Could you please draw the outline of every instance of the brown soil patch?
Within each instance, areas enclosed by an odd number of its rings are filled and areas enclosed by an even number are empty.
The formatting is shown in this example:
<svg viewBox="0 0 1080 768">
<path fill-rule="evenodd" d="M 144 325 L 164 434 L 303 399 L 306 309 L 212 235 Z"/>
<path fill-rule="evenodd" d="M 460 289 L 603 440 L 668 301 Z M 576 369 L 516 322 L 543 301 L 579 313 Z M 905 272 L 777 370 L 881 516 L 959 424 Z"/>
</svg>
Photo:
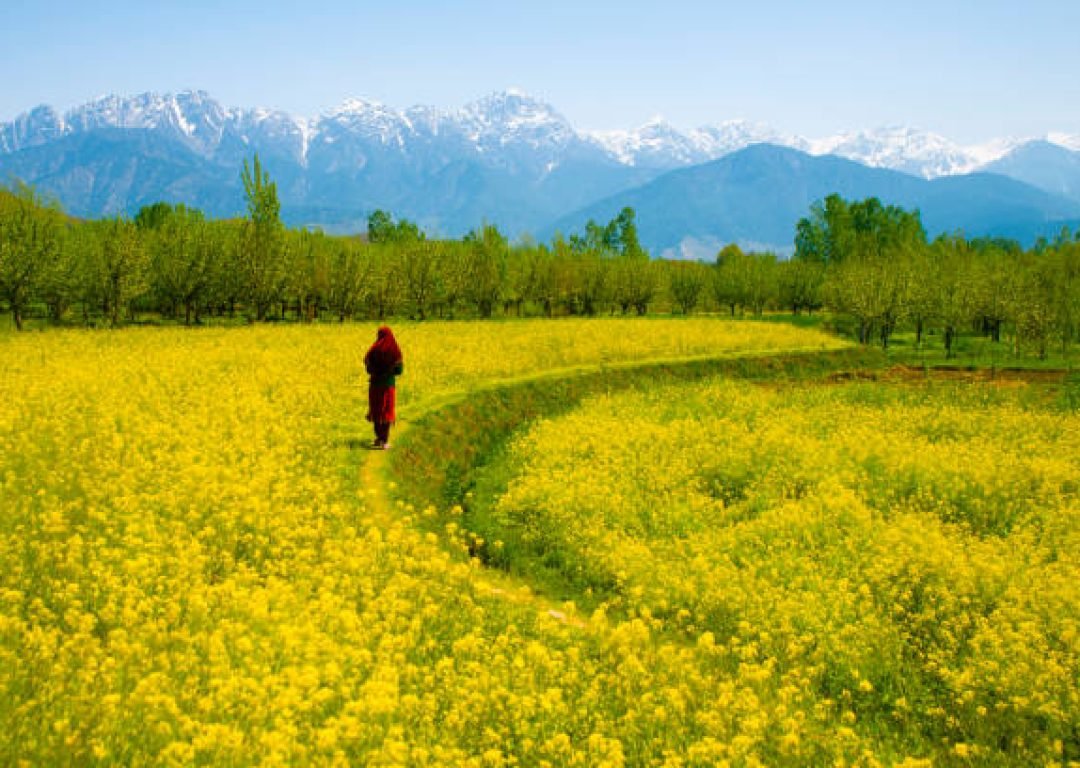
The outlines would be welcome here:
<svg viewBox="0 0 1080 768">
<path fill-rule="evenodd" d="M 1008 367 L 996 368 L 979 368 L 959 366 L 937 366 L 925 368 L 919 366 L 897 365 L 883 372 L 882 379 L 890 381 L 915 381 L 919 380 L 962 381 L 993 383 L 1006 387 L 1027 384 L 1060 384 L 1065 380 L 1069 372 L 1064 369 L 1029 369 Z"/>
</svg>

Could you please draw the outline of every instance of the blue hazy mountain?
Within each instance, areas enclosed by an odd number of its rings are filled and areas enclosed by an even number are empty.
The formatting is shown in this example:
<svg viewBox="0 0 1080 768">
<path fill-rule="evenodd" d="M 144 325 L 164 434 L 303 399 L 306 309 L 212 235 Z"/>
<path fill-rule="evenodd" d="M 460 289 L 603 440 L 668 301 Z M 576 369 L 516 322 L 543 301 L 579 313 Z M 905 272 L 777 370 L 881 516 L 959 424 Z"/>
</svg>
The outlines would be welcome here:
<svg viewBox="0 0 1080 768">
<path fill-rule="evenodd" d="M 514 91 L 496 94 L 452 112 L 420 107 L 400 112 L 375 103 L 352 100 L 312 121 L 273 111 L 226 109 L 203 92 L 99 99 L 62 116 L 44 106 L 0 127 L 0 182 L 15 176 L 56 197 L 73 215 L 96 216 L 135 212 L 145 203 L 163 200 L 195 206 L 214 216 L 232 216 L 244 211 L 239 169 L 256 151 L 279 189 L 284 219 L 295 225 L 318 225 L 332 231 L 362 231 L 369 213 L 378 207 L 419 222 L 429 232 L 456 236 L 488 220 L 513 233 L 535 230 L 554 218 L 619 190 L 642 184 L 666 168 L 627 165 L 598 143 L 575 131 L 553 107 Z"/>
<path fill-rule="evenodd" d="M 1032 185 L 1048 192 L 1080 201 L 1080 153 L 1046 141 L 1039 140 L 1024 143 L 1003 157 L 985 166 L 984 170 L 1005 175 Z"/>
<path fill-rule="evenodd" d="M 895 171 L 871 168 L 834 156 L 813 156 L 790 148 L 759 143 L 712 162 L 669 172 L 636 189 L 623 191 L 558 220 L 541 235 L 582 231 L 587 220 L 608 221 L 626 205 L 636 209 L 641 242 L 654 252 L 697 257 L 713 254 L 724 243 L 737 242 L 747 247 L 791 252 L 797 219 L 806 216 L 812 203 L 834 193 L 853 200 L 875 196 L 886 203 L 919 210 L 929 235 L 958 231 L 970 236 L 993 235 L 1032 241 L 1036 236 L 1056 233 L 1064 223 L 1080 219 L 1080 204 L 1001 175 L 978 173 L 929 180 Z"/>
<path fill-rule="evenodd" d="M 279 188 L 284 219 L 292 225 L 318 226 L 333 232 L 360 232 L 376 207 L 416 221 L 429 233 L 455 236 L 488 221 L 513 236 L 576 229 L 590 216 L 605 220 L 626 203 L 638 208 L 644 243 L 655 251 L 700 243 L 705 251 L 730 240 L 784 250 L 790 245 L 794 223 L 813 201 L 835 191 L 849 197 L 873 196 L 922 209 L 928 229 L 1011 235 L 1027 240 L 1058 219 L 1077 216 L 1056 194 L 1074 192 L 1075 154 L 1054 145 L 1026 145 L 1002 160 L 999 170 L 1050 190 L 1050 195 L 996 176 L 946 176 L 928 182 L 924 179 L 973 167 L 973 159 L 943 138 L 906 128 L 859 134 L 815 142 L 778 134 L 767 126 L 735 121 L 683 133 L 659 119 L 635 130 L 603 133 L 577 131 L 550 105 L 517 91 L 500 92 L 453 111 L 420 106 L 402 110 L 355 99 L 309 120 L 273 110 L 225 108 L 204 92 L 101 98 L 61 114 L 44 105 L 0 126 L 0 184 L 16 176 L 57 198 L 72 214 L 90 217 L 135 212 L 144 205 L 162 200 L 197 207 L 216 217 L 240 215 L 245 211 L 239 169 L 256 151 Z M 868 168 L 881 165 L 911 171 L 912 175 Z M 821 152 L 839 153 L 859 160 L 859 165 Z"/>
</svg>

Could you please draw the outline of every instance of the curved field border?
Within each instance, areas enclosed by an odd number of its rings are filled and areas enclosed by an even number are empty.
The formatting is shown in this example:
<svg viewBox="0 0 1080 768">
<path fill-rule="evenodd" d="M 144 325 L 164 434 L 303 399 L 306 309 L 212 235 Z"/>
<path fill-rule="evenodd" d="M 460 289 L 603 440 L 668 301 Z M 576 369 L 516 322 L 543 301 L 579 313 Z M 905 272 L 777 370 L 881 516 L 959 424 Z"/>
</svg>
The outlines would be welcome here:
<svg viewBox="0 0 1080 768">
<path fill-rule="evenodd" d="M 633 362 L 555 370 L 480 386 L 469 392 L 450 395 L 430 403 L 415 420 L 399 429 L 392 452 L 375 454 L 365 467 L 368 487 L 387 488 L 389 500 L 419 508 L 433 507 L 440 512 L 436 521 L 447 521 L 446 511 L 464 502 L 480 471 L 517 430 L 536 419 L 553 417 L 568 411 L 589 396 L 637 387 L 652 387 L 722 376 L 750 380 L 790 381 L 818 378 L 841 371 L 863 371 L 881 368 L 885 359 L 876 350 L 848 348 L 836 350 L 790 351 L 778 353 L 752 353 Z"/>
</svg>

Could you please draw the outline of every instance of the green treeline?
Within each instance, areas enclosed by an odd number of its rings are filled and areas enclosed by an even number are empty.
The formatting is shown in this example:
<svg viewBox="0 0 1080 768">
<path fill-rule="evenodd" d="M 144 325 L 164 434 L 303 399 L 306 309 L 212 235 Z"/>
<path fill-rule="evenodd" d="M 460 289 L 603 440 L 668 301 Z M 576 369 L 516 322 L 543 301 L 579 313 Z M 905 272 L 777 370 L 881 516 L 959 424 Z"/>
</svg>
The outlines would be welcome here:
<svg viewBox="0 0 1080 768">
<path fill-rule="evenodd" d="M 256 157 L 242 171 L 248 215 L 236 220 L 209 220 L 198 210 L 161 203 L 145 207 L 133 218 L 74 221 L 23 184 L 0 192 L 0 303 L 20 330 L 29 316 L 54 322 L 115 326 L 149 316 L 189 324 L 227 317 L 251 322 L 410 318 L 490 317 L 498 314 L 543 316 L 712 311 L 757 315 L 770 311 L 813 312 L 824 309 L 849 323 L 860 342 L 887 345 L 898 330 L 912 331 L 918 345 L 928 333 L 940 334 L 948 355 L 957 336 L 978 331 L 997 341 L 1008 339 L 1016 352 L 1044 356 L 1057 344 L 1068 347 L 1080 334 L 1080 239 L 1067 234 L 1024 251 L 1016 242 L 947 236 L 928 241 L 918 213 L 883 205 L 875 198 L 850 203 L 835 195 L 816 205 L 797 225 L 795 256 L 788 260 L 727 245 L 712 263 L 653 260 L 639 243 L 634 211 L 627 207 L 606 225 L 590 221 L 581 235 L 513 244 L 494 226 L 486 225 L 457 240 L 428 240 L 416 224 L 378 210 L 369 217 L 367 238 L 334 236 L 283 226 L 275 185 Z"/>
<path fill-rule="evenodd" d="M 910 330 L 918 347 L 929 330 L 940 333 L 947 358 L 953 355 L 955 342 L 961 333 L 978 332 L 999 343 L 1007 336 L 1015 354 L 1032 354 L 1044 359 L 1055 344 L 1064 352 L 1080 338 L 1080 239 L 1065 230 L 1052 242 L 1041 240 L 1027 251 L 1011 240 L 943 235 L 929 243 L 918 213 L 883 205 L 875 198 L 853 203 L 834 195 L 813 206 L 810 215 L 797 223 L 795 256 L 789 265 L 790 279 L 780 281 L 779 297 L 794 309 L 818 304 L 855 322 L 856 336 L 864 345 L 876 341 L 886 348 L 898 329 Z"/>
</svg>

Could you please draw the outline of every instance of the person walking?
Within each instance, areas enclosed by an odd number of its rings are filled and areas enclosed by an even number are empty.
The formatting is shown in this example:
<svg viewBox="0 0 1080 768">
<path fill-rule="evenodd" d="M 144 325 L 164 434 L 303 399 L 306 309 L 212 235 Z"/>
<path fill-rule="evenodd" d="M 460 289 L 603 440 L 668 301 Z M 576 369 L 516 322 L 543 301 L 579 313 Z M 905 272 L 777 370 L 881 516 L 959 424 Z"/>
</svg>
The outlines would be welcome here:
<svg viewBox="0 0 1080 768">
<path fill-rule="evenodd" d="M 378 328 L 375 342 L 366 353 L 364 360 L 366 370 L 369 375 L 369 406 L 366 418 L 373 423 L 375 437 L 373 448 L 381 450 L 389 448 L 390 427 L 396 420 L 396 377 L 403 373 L 403 360 L 401 351 L 390 328 L 384 325 Z"/>
</svg>

